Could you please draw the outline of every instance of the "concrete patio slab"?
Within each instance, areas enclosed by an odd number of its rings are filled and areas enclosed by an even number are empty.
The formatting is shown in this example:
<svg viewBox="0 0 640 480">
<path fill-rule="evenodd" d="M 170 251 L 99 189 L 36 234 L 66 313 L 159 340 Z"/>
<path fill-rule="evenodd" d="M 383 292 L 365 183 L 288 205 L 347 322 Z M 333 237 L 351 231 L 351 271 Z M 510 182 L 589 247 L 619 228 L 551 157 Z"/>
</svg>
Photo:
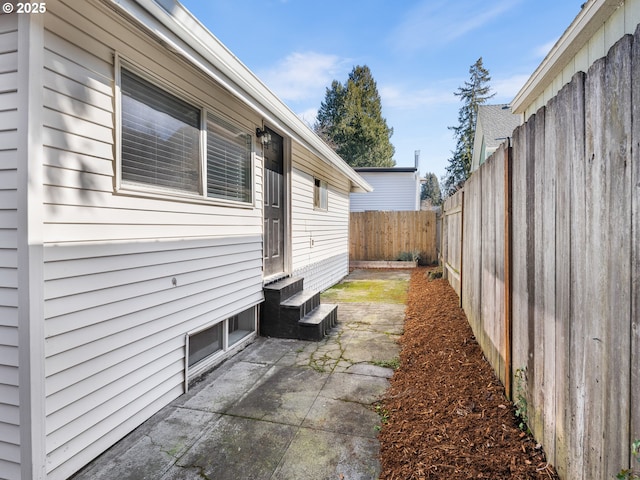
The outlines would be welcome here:
<svg viewBox="0 0 640 480">
<path fill-rule="evenodd" d="M 368 364 L 364 363 L 365 364 L 355 364 L 346 369 L 347 373 L 364 375 L 372 377 L 386 378 L 387 379 L 391 378 L 393 374 L 393 369 L 375 365 Z"/>
<path fill-rule="evenodd" d="M 227 413 L 230 415 L 291 425 L 299 426 L 307 415 L 327 379 L 326 376 L 312 370 L 293 367 L 284 367 L 274 366 L 257 385 L 250 389 Z"/>
<path fill-rule="evenodd" d="M 298 432 L 288 449 L 280 465 L 273 475 L 272 480 L 341 480 L 372 480 L 377 479 L 380 467 L 378 457 L 379 446 L 376 439 L 345 435 L 302 428 Z"/>
<path fill-rule="evenodd" d="M 176 464 L 163 478 L 163 480 L 202 479 L 269 479 L 280 462 L 298 429 L 288 425 L 230 416 L 225 416 L 203 433 L 200 439 Z"/>
<path fill-rule="evenodd" d="M 322 397 L 349 402 L 356 402 L 361 404 L 370 405 L 377 401 L 384 393 L 388 387 L 388 383 L 387 378 L 372 376 L 364 373 L 360 374 L 353 373 L 342 373 L 334 372 L 334 374 L 330 375 L 319 395 Z"/>
<path fill-rule="evenodd" d="M 207 426 L 219 419 L 220 415 L 202 411 L 196 411 L 180 408 L 174 409 L 165 409 L 145 424 L 145 428 L 136 430 L 123 441 L 118 443 L 86 468 L 80 478 L 89 478 L 93 480 L 140 480 L 144 479 L 155 480 L 159 478 L 174 465 L 179 458 L 200 438 Z"/>
<path fill-rule="evenodd" d="M 214 382 L 209 382 L 195 394 L 190 395 L 188 399 L 180 401 L 182 406 L 193 410 L 199 410 L 224 413 L 240 399 L 251 388 L 262 378 L 263 378 L 272 366 L 247 362 L 238 362 L 230 365 L 226 368 L 219 369 L 223 372 Z"/>
<path fill-rule="evenodd" d="M 319 430 L 358 436 L 363 437 L 375 438 L 377 433 L 375 427 L 379 425 L 379 418 L 376 412 L 370 406 L 354 402 L 349 402 L 323 397 L 318 397 L 302 423 L 303 427 Z"/>
</svg>

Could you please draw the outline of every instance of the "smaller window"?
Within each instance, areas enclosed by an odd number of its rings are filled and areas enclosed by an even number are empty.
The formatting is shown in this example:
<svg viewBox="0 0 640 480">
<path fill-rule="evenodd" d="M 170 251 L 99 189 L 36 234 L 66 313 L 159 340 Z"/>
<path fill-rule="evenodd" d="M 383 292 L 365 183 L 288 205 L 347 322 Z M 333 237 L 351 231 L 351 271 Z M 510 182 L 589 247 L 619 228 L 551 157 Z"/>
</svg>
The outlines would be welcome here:
<svg viewBox="0 0 640 480">
<path fill-rule="evenodd" d="M 255 331 L 255 323 L 256 325 L 255 316 L 255 308 L 250 308 L 228 319 L 228 339 L 229 347 L 235 344 L 243 338 Z"/>
<path fill-rule="evenodd" d="M 219 323 L 205 330 L 190 336 L 189 341 L 189 354 L 188 365 L 190 367 L 202 360 L 223 349 L 223 336 L 222 323 Z"/>
<path fill-rule="evenodd" d="M 324 181 L 316 178 L 314 181 L 314 208 L 322 210 L 328 210 L 328 194 L 327 183 Z"/>
</svg>

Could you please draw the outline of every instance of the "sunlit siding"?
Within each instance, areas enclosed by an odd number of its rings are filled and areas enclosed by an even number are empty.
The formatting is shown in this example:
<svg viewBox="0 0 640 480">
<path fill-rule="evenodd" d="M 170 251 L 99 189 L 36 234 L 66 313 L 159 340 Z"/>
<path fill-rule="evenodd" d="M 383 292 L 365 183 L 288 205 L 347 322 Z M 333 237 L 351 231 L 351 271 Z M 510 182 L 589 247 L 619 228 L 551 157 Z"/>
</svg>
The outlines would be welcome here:
<svg viewBox="0 0 640 480">
<path fill-rule="evenodd" d="M 17 238 L 17 69 L 17 16 L 0 15 L 0 479 L 20 479 L 20 433 L 19 410 L 18 360 L 18 309 Z"/>
<path fill-rule="evenodd" d="M 305 288 L 323 290 L 336 283 L 348 274 L 348 251 L 349 193 L 347 180 L 340 176 L 336 176 L 334 170 L 328 167 L 313 155 L 294 144 L 292 151 L 293 160 L 292 179 L 292 232 L 293 274 L 304 277 Z M 328 182 L 328 209 L 324 211 L 314 209 L 314 177 Z"/>
<path fill-rule="evenodd" d="M 590 66 L 597 60 L 605 56 L 611 47 L 625 34 L 634 34 L 637 26 L 640 22 L 640 2 L 620 2 L 613 6 L 614 10 L 610 17 L 605 20 L 596 31 L 591 34 L 584 45 L 579 46 L 575 54 L 561 67 L 557 74 L 546 81 L 542 92 L 534 98 L 530 99 L 526 104 L 520 104 L 520 98 L 517 107 L 518 112 L 524 113 L 525 120 L 534 114 L 561 90 L 564 86 L 570 82 L 574 74 L 580 71 L 587 72 Z M 605 5 L 605 8 L 611 8 L 611 5 Z M 553 70 L 558 70 L 555 65 Z"/>
<path fill-rule="evenodd" d="M 369 210 L 380 211 L 414 211 L 419 210 L 419 203 L 420 185 L 417 172 L 361 172 L 360 175 L 374 188 L 374 192 L 362 193 L 351 193 L 351 211 L 357 212 L 361 212 Z"/>
<path fill-rule="evenodd" d="M 121 25 L 122 19 L 98 2 L 47 2 L 44 67 L 44 225 L 46 424 L 47 471 L 51 479 L 68 477 L 184 391 L 185 371 L 185 333 L 225 319 L 262 301 L 261 160 L 255 162 L 256 204 L 240 208 L 200 201 L 182 201 L 178 198 L 116 192 L 116 169 L 115 52 L 131 65 L 143 68 L 169 88 L 193 102 L 229 117 L 250 134 L 260 120 L 221 88 L 131 26 Z"/>
</svg>

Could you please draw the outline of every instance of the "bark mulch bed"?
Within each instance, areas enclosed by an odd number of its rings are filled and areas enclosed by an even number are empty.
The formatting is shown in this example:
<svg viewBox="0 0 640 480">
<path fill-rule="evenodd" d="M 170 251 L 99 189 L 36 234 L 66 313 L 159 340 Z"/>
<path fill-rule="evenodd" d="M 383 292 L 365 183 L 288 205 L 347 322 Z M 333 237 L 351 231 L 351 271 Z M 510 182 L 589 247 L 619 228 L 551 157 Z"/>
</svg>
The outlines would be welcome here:
<svg viewBox="0 0 640 480">
<path fill-rule="evenodd" d="M 504 388 L 485 359 L 467 321 L 456 294 L 444 279 L 428 280 L 426 268 L 417 268 L 412 275 L 408 294 L 405 329 L 400 341 L 400 367 L 394 372 L 389 389 L 377 409 L 384 421 L 379 436 L 381 447 L 381 479 L 558 479 L 553 467 L 547 464 L 544 453 L 534 439 L 519 429 L 513 405 L 504 395 Z"/>
</svg>

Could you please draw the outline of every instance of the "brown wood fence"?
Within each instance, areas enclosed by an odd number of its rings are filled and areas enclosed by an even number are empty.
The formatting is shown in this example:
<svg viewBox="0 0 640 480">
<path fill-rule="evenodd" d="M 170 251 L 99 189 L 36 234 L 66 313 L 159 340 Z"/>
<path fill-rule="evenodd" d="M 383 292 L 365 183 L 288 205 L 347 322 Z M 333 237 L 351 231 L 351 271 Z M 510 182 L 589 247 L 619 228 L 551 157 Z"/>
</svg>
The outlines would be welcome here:
<svg viewBox="0 0 640 480">
<path fill-rule="evenodd" d="M 436 213 L 432 211 L 368 211 L 366 212 L 351 212 L 350 217 L 350 260 L 354 261 L 365 260 L 385 260 L 389 261 L 398 260 L 401 253 L 418 253 L 422 262 L 429 264 L 437 261 L 436 242 L 437 231 L 436 226 Z"/>
<path fill-rule="evenodd" d="M 530 428 L 563 478 L 610 479 L 631 463 L 630 443 L 640 437 L 640 171 L 640 29 L 634 37 L 626 36 L 585 73 L 576 74 L 570 83 L 514 133 L 511 159 L 505 146 L 475 172 L 464 187 L 462 229 L 447 229 L 446 236 L 462 230 L 462 239 L 444 239 L 450 245 L 462 240 L 462 303 L 474 331 L 492 365 L 512 394 L 525 393 Z M 519 380 L 514 371 L 525 372 L 524 380 Z"/>
<path fill-rule="evenodd" d="M 464 196 L 462 257 L 464 262 L 461 268 L 462 278 L 462 291 L 461 302 L 475 335 L 487 358 L 509 392 L 510 384 L 510 376 L 505 362 L 507 358 L 508 342 L 506 335 L 505 308 L 505 163 L 509 150 L 503 145 L 493 156 L 492 161 L 485 163 L 466 183 L 463 192 Z"/>
<path fill-rule="evenodd" d="M 462 263 L 463 225 L 463 212 L 464 190 L 460 190 L 447 198 L 444 203 L 442 217 L 442 245 L 441 250 L 442 254 L 443 276 L 447 279 L 458 295 L 462 299 L 461 281 Z"/>
</svg>

